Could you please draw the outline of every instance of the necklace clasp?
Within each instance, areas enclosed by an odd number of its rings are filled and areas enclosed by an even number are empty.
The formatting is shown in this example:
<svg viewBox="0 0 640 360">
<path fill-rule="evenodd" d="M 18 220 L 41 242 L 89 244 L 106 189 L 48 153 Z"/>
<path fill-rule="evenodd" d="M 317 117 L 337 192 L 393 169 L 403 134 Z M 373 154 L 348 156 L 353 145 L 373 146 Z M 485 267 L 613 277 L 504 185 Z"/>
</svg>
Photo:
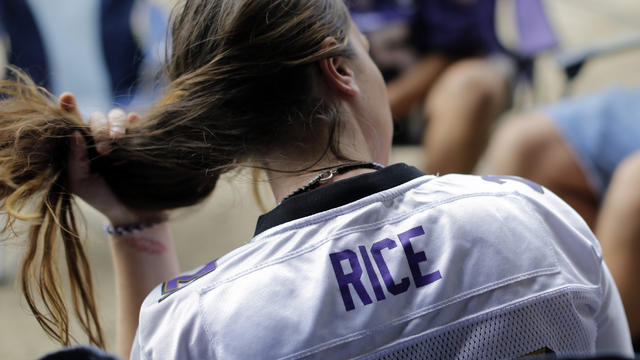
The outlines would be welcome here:
<svg viewBox="0 0 640 360">
<path fill-rule="evenodd" d="M 325 182 L 331 179 L 337 174 L 337 170 L 335 169 L 331 169 L 319 175 L 316 181 L 319 182 Z"/>
</svg>

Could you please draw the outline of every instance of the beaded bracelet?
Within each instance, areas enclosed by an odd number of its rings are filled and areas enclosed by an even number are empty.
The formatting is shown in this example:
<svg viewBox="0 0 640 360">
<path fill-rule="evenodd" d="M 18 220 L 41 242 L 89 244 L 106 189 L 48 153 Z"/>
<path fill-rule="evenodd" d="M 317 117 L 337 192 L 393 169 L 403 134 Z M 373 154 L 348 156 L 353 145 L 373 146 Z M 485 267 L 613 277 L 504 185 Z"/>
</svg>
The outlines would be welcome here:
<svg viewBox="0 0 640 360">
<path fill-rule="evenodd" d="M 157 218 L 142 222 L 122 225 L 114 226 L 107 222 L 105 222 L 104 227 L 104 231 L 111 235 L 117 236 L 130 235 L 154 227 L 167 221 L 169 216 L 163 216 Z"/>
</svg>

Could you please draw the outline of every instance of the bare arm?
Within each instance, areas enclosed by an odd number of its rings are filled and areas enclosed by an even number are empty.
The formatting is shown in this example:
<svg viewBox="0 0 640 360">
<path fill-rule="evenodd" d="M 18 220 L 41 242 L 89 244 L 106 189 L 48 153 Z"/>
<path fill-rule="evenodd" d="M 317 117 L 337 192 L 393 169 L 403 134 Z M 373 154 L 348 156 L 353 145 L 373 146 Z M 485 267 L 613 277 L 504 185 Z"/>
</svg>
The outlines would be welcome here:
<svg viewBox="0 0 640 360">
<path fill-rule="evenodd" d="M 142 302 L 150 291 L 160 283 L 178 275 L 179 269 L 176 254 L 169 227 L 167 222 L 131 235 L 119 236 L 110 236 L 110 242 L 115 274 L 117 310 L 116 319 L 116 350 L 119 356 L 128 359 L 138 325 L 139 312 Z"/>
</svg>

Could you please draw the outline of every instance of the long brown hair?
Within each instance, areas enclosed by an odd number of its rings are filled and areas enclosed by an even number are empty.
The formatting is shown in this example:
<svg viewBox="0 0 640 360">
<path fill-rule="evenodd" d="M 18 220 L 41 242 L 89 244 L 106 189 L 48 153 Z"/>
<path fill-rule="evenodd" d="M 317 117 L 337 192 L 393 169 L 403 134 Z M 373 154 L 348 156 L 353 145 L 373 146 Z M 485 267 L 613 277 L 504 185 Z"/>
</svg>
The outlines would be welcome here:
<svg viewBox="0 0 640 360">
<path fill-rule="evenodd" d="M 134 209 L 170 209 L 198 203 L 211 193 L 220 174 L 240 165 L 263 160 L 263 156 L 313 134 L 326 135 L 326 150 L 341 158 L 335 134 L 339 129 L 339 112 L 331 99 L 324 95 L 318 81 L 316 63 L 321 59 L 352 55 L 348 45 L 349 15 L 342 0 L 186 0 L 173 12 L 167 71 L 170 80 L 165 97 L 128 130 L 127 135 L 115 142 L 109 155 L 99 156 L 90 148 L 92 170 L 102 176 L 123 203 Z M 27 250 L 22 265 L 21 279 L 22 289 L 28 305 L 45 332 L 64 345 L 70 344 L 68 307 L 62 291 L 56 253 L 58 246 L 64 250 L 73 310 L 91 343 L 104 347 L 104 340 L 94 299 L 89 265 L 79 236 L 67 179 L 67 159 L 73 132 L 79 129 L 88 139 L 90 131 L 82 120 L 58 108 L 55 98 L 19 71 L 13 71 L 13 79 L 0 82 L 0 197 L 8 218 L 3 234 L 8 234 L 16 220 L 28 221 L 30 225 Z M 321 45 L 327 37 L 335 38 L 338 44 L 329 48 Z M 37 207 L 34 212 L 25 211 L 34 201 Z"/>
</svg>

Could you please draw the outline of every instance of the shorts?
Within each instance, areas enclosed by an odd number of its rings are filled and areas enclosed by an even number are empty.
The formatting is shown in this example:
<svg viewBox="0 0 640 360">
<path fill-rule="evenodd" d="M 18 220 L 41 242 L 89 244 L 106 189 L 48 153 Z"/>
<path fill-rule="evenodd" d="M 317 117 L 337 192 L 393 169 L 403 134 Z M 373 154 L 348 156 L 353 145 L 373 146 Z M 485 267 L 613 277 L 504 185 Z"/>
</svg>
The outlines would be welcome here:
<svg viewBox="0 0 640 360">
<path fill-rule="evenodd" d="M 600 92 L 563 101 L 548 107 L 544 110 L 551 116 L 553 123 L 575 154 L 586 177 L 596 194 L 601 198 L 604 194 L 618 165 L 628 156 L 640 149 L 640 89 L 611 88 Z"/>
<path fill-rule="evenodd" d="M 438 52 L 453 56 L 465 57 L 504 51 L 498 40 L 495 30 L 495 0 L 475 0 L 471 1 L 451 0 L 422 0 L 417 2 L 416 11 L 411 25 L 412 43 L 421 53 Z"/>
</svg>

